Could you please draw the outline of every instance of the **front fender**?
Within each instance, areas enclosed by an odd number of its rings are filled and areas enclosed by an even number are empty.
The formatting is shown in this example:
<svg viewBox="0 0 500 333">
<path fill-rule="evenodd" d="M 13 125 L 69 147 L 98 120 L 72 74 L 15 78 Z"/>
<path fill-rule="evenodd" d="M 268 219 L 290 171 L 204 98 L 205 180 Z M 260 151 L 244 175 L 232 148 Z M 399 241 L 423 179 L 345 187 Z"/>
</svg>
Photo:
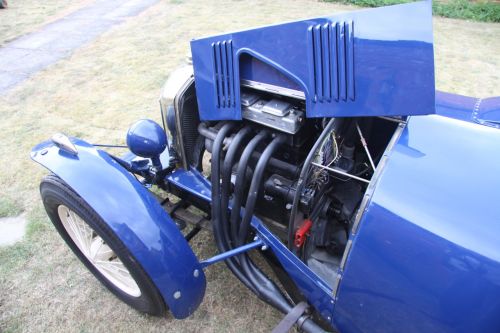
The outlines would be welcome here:
<svg viewBox="0 0 500 333">
<path fill-rule="evenodd" d="M 195 255 L 169 215 L 164 210 L 153 195 L 128 172 L 105 152 L 79 139 L 71 139 L 78 151 L 75 156 L 57 147 L 50 141 L 46 141 L 32 149 L 31 158 L 60 177 L 88 203 L 116 234 L 149 275 L 157 287 L 174 316 L 179 319 L 185 318 L 194 312 L 203 299 L 206 283 L 203 271 Z M 182 294 L 177 300 L 172 296 L 177 290 Z M 193 274 L 195 270 L 199 270 L 197 276 Z"/>
</svg>

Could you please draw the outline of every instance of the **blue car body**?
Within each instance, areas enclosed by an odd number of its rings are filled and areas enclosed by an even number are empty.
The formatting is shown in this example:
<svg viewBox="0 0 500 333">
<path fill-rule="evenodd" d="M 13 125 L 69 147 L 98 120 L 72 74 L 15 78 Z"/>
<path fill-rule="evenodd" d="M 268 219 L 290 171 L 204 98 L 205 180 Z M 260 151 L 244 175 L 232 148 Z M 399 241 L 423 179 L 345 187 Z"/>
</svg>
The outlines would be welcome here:
<svg viewBox="0 0 500 333">
<path fill-rule="evenodd" d="M 496 129 L 470 122 L 437 115 L 412 117 L 395 145 L 377 182 L 355 234 L 351 235 L 353 243 L 340 283 L 335 310 L 336 326 L 343 332 L 396 332 L 498 332 L 500 328 L 500 250 L 500 228 L 499 217 L 500 180 L 498 156 L 500 156 L 500 132 Z M 441 112 L 438 99 L 437 112 Z M 473 110 L 468 109 L 471 119 Z"/>
<path fill-rule="evenodd" d="M 32 159 L 63 179 L 74 190 L 91 205 L 96 212 L 120 238 L 153 280 L 173 314 L 177 318 L 185 318 L 194 312 L 203 299 L 206 281 L 201 267 L 186 241 L 180 233 L 171 218 L 163 209 L 156 198 L 135 178 L 106 153 L 79 139 L 72 139 L 78 150 L 77 157 L 60 149 L 50 141 L 44 142 L 33 148 L 31 155 Z M 173 297 L 175 290 L 187 295 L 178 300 Z M 198 277 L 193 276 L 194 269 L 201 273 Z M 176 261 L 168 260 L 175 257 Z"/>
<path fill-rule="evenodd" d="M 500 136 L 500 100 L 496 98 L 482 100 L 435 91 L 430 1 L 407 4 L 288 23 L 199 39 L 191 41 L 199 116 L 201 120 L 242 120 L 239 82 L 259 82 L 265 85 L 282 87 L 305 101 L 307 117 L 403 116 L 366 190 L 333 285 L 326 282 L 300 260 L 255 216 L 251 223 L 258 238 L 272 251 L 306 299 L 331 326 L 343 332 L 500 332 Z M 175 317 L 183 318 L 193 313 L 204 297 L 205 276 L 193 277 L 193 270 L 201 270 L 201 265 L 171 219 L 147 190 L 119 164 L 102 151 L 78 139 L 73 139 L 80 153 L 78 157 L 67 154 L 48 141 L 34 148 L 32 158 L 61 177 L 88 202 L 126 244 L 154 281 Z M 166 176 L 164 181 L 210 204 L 211 183 L 196 169 L 178 168 Z M 188 294 L 181 302 L 172 298 L 172 291 L 181 289 Z M 128 202 L 130 210 L 121 210 L 117 197 Z"/>
<path fill-rule="evenodd" d="M 236 87 L 240 81 L 254 82 L 287 88 L 305 97 L 307 117 L 337 117 L 426 114 L 433 113 L 434 105 L 434 74 L 432 20 L 432 8 L 427 2 L 417 2 L 401 6 L 394 6 L 353 12 L 276 25 L 193 40 L 191 44 L 200 116 L 201 120 L 241 119 L 240 91 Z"/>
</svg>

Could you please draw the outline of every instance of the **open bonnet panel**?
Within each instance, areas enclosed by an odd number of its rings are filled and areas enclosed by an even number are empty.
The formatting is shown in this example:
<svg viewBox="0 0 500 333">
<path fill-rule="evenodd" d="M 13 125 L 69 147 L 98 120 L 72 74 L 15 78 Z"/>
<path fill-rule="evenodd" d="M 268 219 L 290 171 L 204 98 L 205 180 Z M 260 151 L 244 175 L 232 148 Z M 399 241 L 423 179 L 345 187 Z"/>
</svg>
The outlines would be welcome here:
<svg viewBox="0 0 500 333">
<path fill-rule="evenodd" d="M 432 7 L 430 1 L 406 4 L 339 14 L 252 29 L 193 40 L 191 44 L 196 90 L 201 120 L 238 120 L 242 118 L 241 103 L 241 86 L 298 99 L 305 100 L 306 117 L 400 116 L 430 114 L 435 112 L 435 96 L 432 24 Z"/>
</svg>

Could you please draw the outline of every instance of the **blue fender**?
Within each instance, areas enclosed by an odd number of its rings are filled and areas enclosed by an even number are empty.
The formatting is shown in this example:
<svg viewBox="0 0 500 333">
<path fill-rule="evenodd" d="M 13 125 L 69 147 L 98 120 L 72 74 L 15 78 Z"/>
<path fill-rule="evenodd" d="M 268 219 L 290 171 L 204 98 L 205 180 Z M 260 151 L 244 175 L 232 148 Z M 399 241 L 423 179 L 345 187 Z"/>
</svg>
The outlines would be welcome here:
<svg viewBox="0 0 500 333">
<path fill-rule="evenodd" d="M 171 218 L 164 210 L 153 195 L 128 172 L 107 154 L 82 140 L 71 138 L 79 153 L 74 155 L 58 148 L 49 140 L 38 145 L 31 151 L 31 158 L 60 177 L 88 203 L 116 234 L 152 279 L 175 318 L 181 319 L 187 317 L 195 311 L 201 302 L 205 293 L 206 281 L 202 268 L 187 242 Z M 177 290 L 182 294 L 177 300 L 172 296 Z M 194 274 L 195 269 L 198 273 Z"/>
</svg>

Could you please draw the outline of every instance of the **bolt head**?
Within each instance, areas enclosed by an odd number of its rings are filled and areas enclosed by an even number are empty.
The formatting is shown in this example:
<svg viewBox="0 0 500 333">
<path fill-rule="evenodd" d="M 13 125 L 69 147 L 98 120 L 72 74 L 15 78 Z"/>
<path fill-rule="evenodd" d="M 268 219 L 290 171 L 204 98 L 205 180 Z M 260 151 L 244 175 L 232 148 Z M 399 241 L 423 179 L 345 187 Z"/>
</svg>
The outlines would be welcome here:
<svg viewBox="0 0 500 333">
<path fill-rule="evenodd" d="M 179 299 L 181 296 L 181 292 L 179 291 L 175 291 L 173 295 L 174 299 Z"/>
<path fill-rule="evenodd" d="M 200 272 L 199 271 L 198 269 L 195 269 L 193 273 L 194 278 L 195 277 L 198 277 Z"/>
<path fill-rule="evenodd" d="M 262 251 L 264 251 L 268 249 L 268 246 L 267 245 L 263 245 L 261 248 Z"/>
</svg>

